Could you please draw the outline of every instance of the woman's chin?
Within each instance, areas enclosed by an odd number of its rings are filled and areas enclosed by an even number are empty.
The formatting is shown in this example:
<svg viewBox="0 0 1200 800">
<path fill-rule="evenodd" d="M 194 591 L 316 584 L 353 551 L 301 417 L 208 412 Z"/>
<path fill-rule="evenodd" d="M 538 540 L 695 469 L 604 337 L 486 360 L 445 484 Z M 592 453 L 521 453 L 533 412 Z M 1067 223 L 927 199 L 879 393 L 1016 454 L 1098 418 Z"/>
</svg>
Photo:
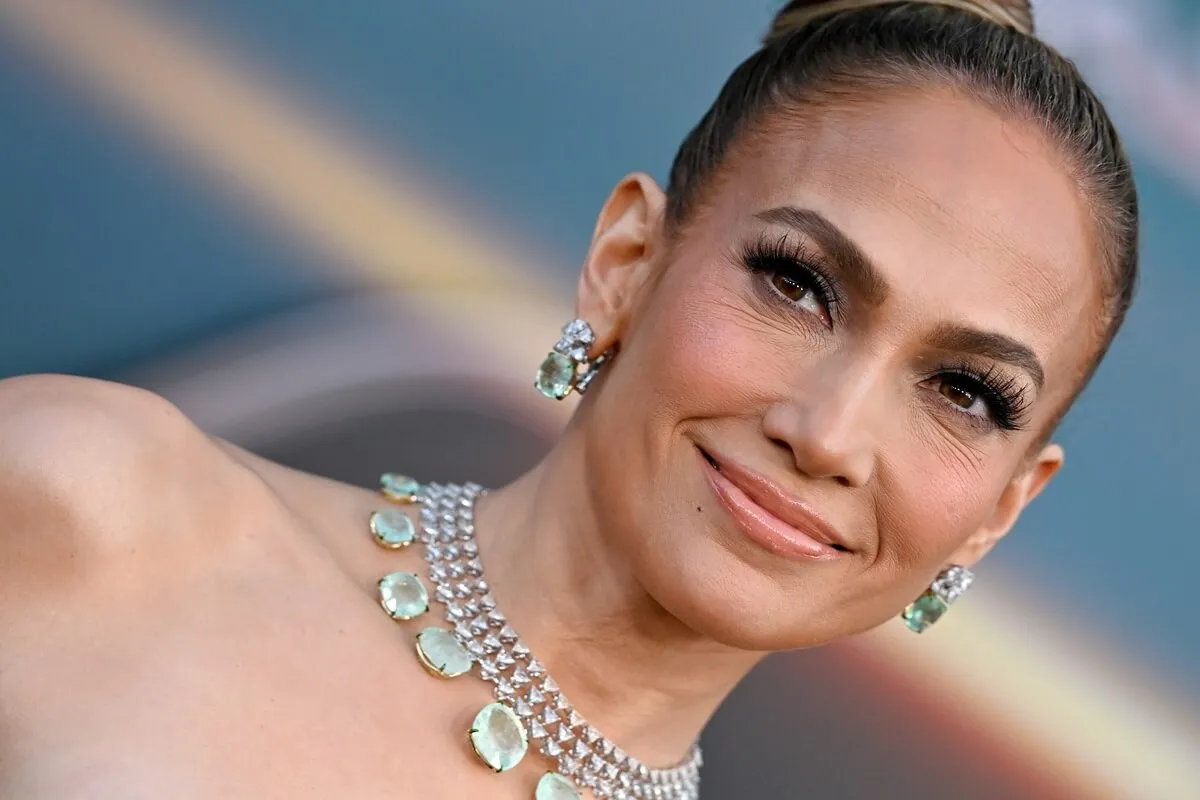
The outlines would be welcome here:
<svg viewBox="0 0 1200 800">
<path fill-rule="evenodd" d="M 813 574 L 809 580 L 792 570 L 764 570 L 758 565 L 749 563 L 712 538 L 692 537 L 686 549 L 681 548 L 674 556 L 661 550 L 641 555 L 641 569 L 637 569 L 642 586 L 651 598 L 686 629 L 702 638 L 741 651 L 771 651 L 800 649 L 824 644 L 845 634 L 848 626 L 855 632 L 871 625 L 857 626 L 841 612 L 836 585 Z"/>
</svg>

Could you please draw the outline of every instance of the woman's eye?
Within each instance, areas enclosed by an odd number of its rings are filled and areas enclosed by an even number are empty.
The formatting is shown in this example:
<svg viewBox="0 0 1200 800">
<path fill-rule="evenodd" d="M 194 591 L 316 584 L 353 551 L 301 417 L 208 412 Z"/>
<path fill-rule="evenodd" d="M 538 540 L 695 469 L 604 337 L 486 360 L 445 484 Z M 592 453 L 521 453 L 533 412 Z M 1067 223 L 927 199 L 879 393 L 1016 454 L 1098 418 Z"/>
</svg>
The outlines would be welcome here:
<svg viewBox="0 0 1200 800">
<path fill-rule="evenodd" d="M 954 376 L 947 376 L 940 379 L 937 390 L 943 397 L 966 413 L 978 417 L 988 417 L 1003 416 L 1007 414 L 1004 404 L 997 399 L 989 399 L 987 390 L 974 381 Z"/>
<path fill-rule="evenodd" d="M 829 323 L 829 314 L 812 281 L 795 275 L 782 272 L 773 272 L 770 277 L 771 284 L 776 291 L 791 303 L 820 317 L 824 322 Z"/>
<path fill-rule="evenodd" d="M 801 302 L 804 298 L 810 292 L 810 288 L 788 275 L 777 273 L 772 277 L 772 282 L 776 289 L 788 299 L 794 302 Z"/>
<path fill-rule="evenodd" d="M 988 370 L 988 377 L 977 377 L 963 373 L 956 368 L 933 376 L 923 385 L 937 393 L 963 413 L 982 421 L 986 420 L 999 429 L 1011 431 L 1020 430 L 1024 423 L 1024 414 L 1028 407 L 1025 392 L 1016 378 L 1006 377 Z"/>
<path fill-rule="evenodd" d="M 939 392 L 953 404 L 965 410 L 970 411 L 978 404 L 983 405 L 982 399 L 972 390 L 948 380 L 944 380 L 939 387 Z"/>
</svg>

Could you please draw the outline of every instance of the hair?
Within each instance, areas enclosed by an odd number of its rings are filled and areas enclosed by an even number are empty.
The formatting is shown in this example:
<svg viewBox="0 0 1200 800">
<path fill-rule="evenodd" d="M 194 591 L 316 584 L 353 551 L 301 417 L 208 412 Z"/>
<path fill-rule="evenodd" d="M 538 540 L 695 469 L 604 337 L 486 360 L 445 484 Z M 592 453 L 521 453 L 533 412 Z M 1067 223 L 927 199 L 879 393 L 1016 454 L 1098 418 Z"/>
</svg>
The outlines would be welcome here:
<svg viewBox="0 0 1200 800">
<path fill-rule="evenodd" d="M 800 113 L 822 102 L 893 88 L 938 85 L 955 87 L 1003 112 L 1036 124 L 1061 151 L 1089 207 L 1100 250 L 1103 315 L 1099 321 L 1100 345 L 1078 389 L 1088 382 L 1124 320 L 1134 294 L 1137 279 L 1138 205 L 1131 167 L 1113 123 L 1072 62 L 1035 37 L 1032 9 L 1026 0 L 926 0 L 922 2 L 889 2 L 878 0 L 793 0 L 778 12 L 761 48 L 736 68 L 701 121 L 684 140 L 672 164 L 667 192 L 667 224 L 676 232 L 702 207 L 705 192 L 735 142 L 774 112 Z"/>
</svg>

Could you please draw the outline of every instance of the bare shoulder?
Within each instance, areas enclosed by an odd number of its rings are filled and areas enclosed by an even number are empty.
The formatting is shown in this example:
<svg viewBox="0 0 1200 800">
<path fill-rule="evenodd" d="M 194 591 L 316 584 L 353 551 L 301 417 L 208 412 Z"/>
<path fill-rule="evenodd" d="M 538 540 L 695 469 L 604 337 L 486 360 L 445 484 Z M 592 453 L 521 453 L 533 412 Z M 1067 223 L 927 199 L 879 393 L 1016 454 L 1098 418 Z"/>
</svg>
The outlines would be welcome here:
<svg viewBox="0 0 1200 800">
<path fill-rule="evenodd" d="M 330 752 L 358 765 L 374 789 L 345 796 L 383 796 L 362 745 L 346 746 L 343 736 L 378 712 L 378 692 L 358 692 L 391 676 L 399 639 L 370 596 L 375 579 L 386 571 L 364 528 L 371 494 L 288 470 L 211 438 L 167 401 L 143 390 L 74 378 L 43 376 L 0 381 L 0 766 L 0 797 L 55 798 L 273 796 L 270 785 L 288 796 L 337 796 L 314 786 L 339 786 L 349 773 L 323 774 L 320 766 Z M 357 550 L 333 553 L 314 532 L 319 526 L 329 539 L 357 543 Z M 355 741 L 370 744 L 387 739 L 368 724 Z M 344 719 L 328 725 L 329 708 L 344 709 Z"/>
<path fill-rule="evenodd" d="M 254 502 L 256 481 L 168 401 L 148 391 L 107 382 L 63 376 L 38 375 L 0 381 L 0 607 L 15 592 L 25 592 L 67 576 L 134 556 L 151 542 L 168 542 L 181 521 L 212 520 L 224 510 Z"/>
</svg>

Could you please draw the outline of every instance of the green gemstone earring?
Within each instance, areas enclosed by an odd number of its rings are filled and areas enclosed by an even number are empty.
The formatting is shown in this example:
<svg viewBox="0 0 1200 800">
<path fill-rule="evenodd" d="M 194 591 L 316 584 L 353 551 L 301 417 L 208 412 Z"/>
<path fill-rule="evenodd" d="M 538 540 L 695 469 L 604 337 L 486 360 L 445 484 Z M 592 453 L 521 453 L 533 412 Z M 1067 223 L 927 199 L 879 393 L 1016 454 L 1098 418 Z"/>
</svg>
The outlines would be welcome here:
<svg viewBox="0 0 1200 800">
<path fill-rule="evenodd" d="M 951 605 L 970 587 L 974 579 L 974 574 L 966 568 L 958 565 L 950 565 L 941 571 L 927 590 L 905 608 L 901 616 L 909 629 L 916 633 L 921 633 L 943 616 Z"/>
<path fill-rule="evenodd" d="M 593 358 L 588 354 L 595 341 L 595 334 L 590 325 L 582 319 L 575 319 L 563 327 L 561 337 L 539 367 L 534 382 L 535 387 L 542 394 L 550 399 L 563 400 L 572 390 L 583 395 L 601 367 L 612 357 L 614 350 L 610 349 Z"/>
</svg>

